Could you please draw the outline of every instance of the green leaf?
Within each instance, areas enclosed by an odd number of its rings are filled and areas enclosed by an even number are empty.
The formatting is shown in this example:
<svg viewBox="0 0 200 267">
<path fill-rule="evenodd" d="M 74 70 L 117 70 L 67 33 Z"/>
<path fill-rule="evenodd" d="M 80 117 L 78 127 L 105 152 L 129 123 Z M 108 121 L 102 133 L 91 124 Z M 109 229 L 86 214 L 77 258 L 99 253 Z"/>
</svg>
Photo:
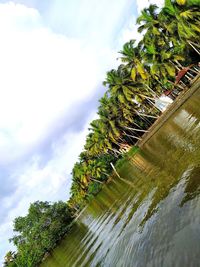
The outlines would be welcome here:
<svg viewBox="0 0 200 267">
<path fill-rule="evenodd" d="M 165 68 L 170 76 L 175 77 L 175 68 L 170 64 L 165 64 Z"/>
<path fill-rule="evenodd" d="M 171 15 L 175 15 L 175 9 L 173 5 L 171 0 L 165 0 L 165 5 L 163 9 L 165 11 L 169 14 Z"/>
<path fill-rule="evenodd" d="M 116 86 L 113 86 L 111 90 L 113 95 L 115 95 L 120 88 L 120 86 L 118 85 L 114 85 Z"/>
<path fill-rule="evenodd" d="M 162 51 L 161 53 L 162 59 L 163 60 L 169 59 L 171 57 L 171 53 L 169 52 Z"/>
<path fill-rule="evenodd" d="M 191 27 L 194 31 L 199 32 L 200 32 L 200 27 L 195 26 L 197 25 L 191 24 Z"/>
<path fill-rule="evenodd" d="M 193 12 L 191 10 L 187 10 L 182 12 L 181 11 L 180 15 L 182 18 L 187 19 L 192 19 L 193 17 Z"/>
<path fill-rule="evenodd" d="M 136 75 L 137 73 L 136 68 L 132 68 L 131 73 L 131 77 L 134 82 L 136 79 Z"/>
<path fill-rule="evenodd" d="M 154 75 L 158 74 L 159 70 L 159 66 L 157 64 L 153 64 L 151 67 L 151 73 Z"/>
<path fill-rule="evenodd" d="M 174 55 L 174 60 L 180 61 L 184 61 L 185 59 L 186 58 L 180 55 Z"/>
<path fill-rule="evenodd" d="M 143 79 L 147 79 L 148 77 L 148 75 L 147 75 L 145 70 L 143 66 L 141 65 L 143 64 L 138 64 L 137 67 L 139 73 L 142 78 Z"/>
<path fill-rule="evenodd" d="M 131 101 L 132 100 L 131 96 L 132 92 L 125 86 L 122 86 L 123 92 L 127 100 Z"/>
<path fill-rule="evenodd" d="M 147 52 L 150 54 L 156 54 L 156 50 L 154 45 L 152 44 L 146 47 L 147 48 Z"/>
<path fill-rule="evenodd" d="M 140 96 L 136 95 L 135 98 L 135 99 L 138 103 L 142 103 L 142 98 Z"/>
<path fill-rule="evenodd" d="M 160 35 L 160 34 L 159 30 L 155 27 L 153 27 L 152 32 L 154 35 Z"/>
<path fill-rule="evenodd" d="M 200 6 L 200 1 L 198 0 L 187 0 L 187 5 L 190 6 L 197 5 L 195 6 Z"/>
<path fill-rule="evenodd" d="M 118 96 L 119 102 L 125 104 L 126 101 L 124 95 L 120 94 Z"/>
</svg>

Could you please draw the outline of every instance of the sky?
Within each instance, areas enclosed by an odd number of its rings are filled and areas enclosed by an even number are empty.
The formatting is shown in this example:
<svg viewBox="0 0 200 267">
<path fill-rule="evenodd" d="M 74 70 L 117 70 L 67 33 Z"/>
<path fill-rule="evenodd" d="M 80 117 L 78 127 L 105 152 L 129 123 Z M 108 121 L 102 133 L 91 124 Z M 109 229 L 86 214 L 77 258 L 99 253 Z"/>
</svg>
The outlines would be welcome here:
<svg viewBox="0 0 200 267">
<path fill-rule="evenodd" d="M 0 213 L 0 262 L 8 250 L 13 249 L 8 240 L 12 235 L 13 221 L 15 217 L 26 215 L 30 203 L 39 200 L 55 201 L 68 199 L 71 182 L 71 171 L 83 147 L 89 124 L 96 115 L 98 100 L 104 94 L 105 89 L 102 85 L 106 72 L 120 63 L 116 60 L 118 52 L 127 40 L 141 38 L 136 30 L 135 20 L 141 10 L 152 2 L 161 5 L 163 0 L 152 1 L 144 0 L 56 0 L 0 0 L 0 122 L 0 200 L 1 204 Z"/>
</svg>

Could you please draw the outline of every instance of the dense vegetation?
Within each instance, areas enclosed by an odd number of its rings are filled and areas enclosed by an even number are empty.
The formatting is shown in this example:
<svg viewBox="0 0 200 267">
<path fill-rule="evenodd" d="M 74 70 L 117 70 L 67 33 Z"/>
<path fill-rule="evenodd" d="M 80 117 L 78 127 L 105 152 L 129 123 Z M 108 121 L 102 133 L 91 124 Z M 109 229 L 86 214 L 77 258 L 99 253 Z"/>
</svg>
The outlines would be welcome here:
<svg viewBox="0 0 200 267">
<path fill-rule="evenodd" d="M 117 69 L 113 69 L 108 72 L 103 83 L 108 89 L 99 102 L 98 119 L 91 122 L 84 149 L 72 171 L 72 179 L 71 196 L 67 204 L 62 202 L 52 204 L 45 202 L 37 202 L 31 205 L 27 216 L 17 218 L 14 223 L 14 231 L 19 234 L 12 238 L 12 242 L 17 246 L 17 253 L 8 252 L 5 261 L 5 266 L 37 266 L 47 252 L 49 252 L 68 229 L 74 215 L 82 209 L 89 200 L 97 194 L 112 172 L 111 163 L 115 163 L 122 156 L 123 148 L 134 146 L 160 114 L 160 110 L 155 106 L 155 99 L 164 93 L 170 91 L 174 94 L 184 89 L 184 83 L 175 84 L 175 77 L 184 67 L 198 64 L 200 52 L 200 23 L 199 0 L 165 0 L 165 6 L 160 10 L 154 4 L 143 10 L 137 21 L 139 32 L 143 34 L 142 40 L 137 44 L 135 40 L 131 40 L 125 44 L 120 52 L 121 63 Z M 197 70 L 193 68 L 194 76 Z"/>
<path fill-rule="evenodd" d="M 199 13 L 200 0 L 179 0 L 175 1 L 171 0 L 166 0 L 164 8 L 160 10 L 155 5 L 151 5 L 142 11 L 142 13 L 137 20 L 139 26 L 138 31 L 143 34 L 142 40 L 137 44 L 135 40 L 131 40 L 123 45 L 123 49 L 119 52 L 121 63 L 117 69 L 113 69 L 108 72 L 103 83 L 108 90 L 100 100 L 98 111 L 99 118 L 90 123 L 90 131 L 87 137 L 83 152 L 79 155 L 79 160 L 75 165 L 73 171 L 73 181 L 71 189 L 71 197 L 68 203 L 75 210 L 80 210 L 91 197 L 95 193 L 102 187 L 101 182 L 107 179 L 111 171 L 110 162 L 115 163 L 121 156 L 123 147 L 134 146 L 141 137 L 148 129 L 160 114 L 160 110 L 155 105 L 155 99 L 162 95 L 163 93 L 171 91 L 174 98 L 184 87 L 184 83 L 175 85 L 175 76 L 185 67 L 199 62 L 199 40 L 200 26 Z"/>
<path fill-rule="evenodd" d="M 16 266 L 25 267 L 37 266 L 41 261 L 45 254 L 47 255 L 50 250 L 55 247 L 57 243 L 61 238 L 66 233 L 69 228 L 72 221 L 72 215 L 66 203 L 60 201 L 56 203 L 52 204 L 45 202 L 38 201 L 30 205 L 28 213 L 25 217 L 19 217 L 15 219 L 14 224 L 14 230 L 17 234 L 11 240 L 17 248 L 17 254 L 11 252 L 7 252 L 5 266 Z"/>
</svg>

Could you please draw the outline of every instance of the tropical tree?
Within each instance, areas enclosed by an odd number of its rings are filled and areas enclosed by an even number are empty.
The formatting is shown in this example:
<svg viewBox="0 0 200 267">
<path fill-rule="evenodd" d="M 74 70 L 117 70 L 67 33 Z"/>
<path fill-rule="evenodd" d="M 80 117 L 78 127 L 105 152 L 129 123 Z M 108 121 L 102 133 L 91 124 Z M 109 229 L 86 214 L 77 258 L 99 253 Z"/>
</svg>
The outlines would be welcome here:
<svg viewBox="0 0 200 267">
<path fill-rule="evenodd" d="M 69 209 L 66 203 L 60 201 L 53 204 L 46 202 L 38 201 L 30 205 L 27 216 L 16 218 L 14 222 L 14 231 L 16 234 L 11 240 L 17 248 L 18 252 L 14 261 L 17 266 L 24 267 L 29 267 L 36 266 L 42 259 L 45 253 L 47 252 L 55 246 L 57 241 L 64 235 L 69 228 L 69 225 L 72 220 L 71 214 Z"/>
<path fill-rule="evenodd" d="M 130 41 L 124 44 L 123 48 L 124 49 L 119 52 L 122 56 L 120 58 L 123 63 L 126 63 L 125 68 L 125 69 L 129 69 L 131 73 L 131 77 L 134 82 L 140 78 L 145 81 L 148 77 L 148 72 L 144 65 L 144 61 L 141 55 L 141 53 L 140 46 L 136 46 L 135 43 L 136 43 L 135 40 L 130 40 Z"/>
</svg>

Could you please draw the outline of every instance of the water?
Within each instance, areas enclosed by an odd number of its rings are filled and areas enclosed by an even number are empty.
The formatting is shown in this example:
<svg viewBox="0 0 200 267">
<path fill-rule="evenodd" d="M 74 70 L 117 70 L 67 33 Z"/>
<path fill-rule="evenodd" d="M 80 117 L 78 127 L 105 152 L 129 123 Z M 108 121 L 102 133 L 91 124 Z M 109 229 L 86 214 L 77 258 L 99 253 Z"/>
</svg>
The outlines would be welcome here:
<svg viewBox="0 0 200 267">
<path fill-rule="evenodd" d="M 120 170 L 121 180 L 117 177 L 109 184 L 105 186 L 101 192 L 80 217 L 70 233 L 54 251 L 50 257 L 43 263 L 41 267 L 71 267 L 75 266 L 136 267 L 200 267 L 200 107 L 200 89 L 186 101 L 162 127 L 143 147 L 137 155 L 127 161 Z"/>
</svg>

